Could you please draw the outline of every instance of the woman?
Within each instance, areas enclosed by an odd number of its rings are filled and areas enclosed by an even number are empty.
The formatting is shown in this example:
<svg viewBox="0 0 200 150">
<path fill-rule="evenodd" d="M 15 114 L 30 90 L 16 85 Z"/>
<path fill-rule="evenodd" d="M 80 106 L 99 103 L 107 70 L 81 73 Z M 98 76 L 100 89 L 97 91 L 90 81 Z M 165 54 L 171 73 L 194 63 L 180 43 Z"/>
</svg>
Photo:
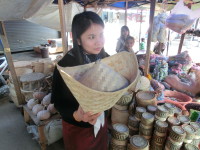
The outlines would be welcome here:
<svg viewBox="0 0 200 150">
<path fill-rule="evenodd" d="M 125 41 L 126 39 L 130 34 L 129 28 L 126 26 L 122 26 L 121 29 L 121 34 L 120 38 L 119 38 L 117 43 L 116 50 L 117 53 L 121 51 L 120 50 L 125 46 Z"/>
<path fill-rule="evenodd" d="M 65 148 L 67 150 L 106 150 L 108 141 L 107 134 L 107 123 L 100 129 L 96 137 L 94 137 L 94 131 L 93 126 L 96 122 L 97 118 L 102 114 L 100 113 L 91 115 L 91 112 L 84 112 L 83 110 L 64 82 L 60 74 L 55 67 L 53 78 L 52 93 L 52 102 L 61 115 L 63 120 L 63 136 Z M 86 64 L 108 56 L 108 55 L 104 50 L 104 37 L 103 32 L 104 28 L 104 24 L 102 20 L 96 13 L 87 11 L 74 16 L 72 24 L 73 47 L 57 64 L 63 67 L 69 67 Z"/>
</svg>

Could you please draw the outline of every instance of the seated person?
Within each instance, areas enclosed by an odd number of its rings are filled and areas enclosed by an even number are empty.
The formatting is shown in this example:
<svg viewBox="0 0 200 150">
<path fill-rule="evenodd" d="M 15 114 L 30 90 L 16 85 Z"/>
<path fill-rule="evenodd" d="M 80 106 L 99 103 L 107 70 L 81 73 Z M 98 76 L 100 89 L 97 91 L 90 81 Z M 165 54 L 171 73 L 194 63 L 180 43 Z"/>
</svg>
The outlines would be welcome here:
<svg viewBox="0 0 200 150">
<path fill-rule="evenodd" d="M 134 52 L 133 49 L 133 48 L 135 41 L 134 37 L 130 36 L 126 38 L 128 39 L 125 40 L 125 46 L 118 51 L 120 52 L 125 51 L 130 52 Z"/>
</svg>

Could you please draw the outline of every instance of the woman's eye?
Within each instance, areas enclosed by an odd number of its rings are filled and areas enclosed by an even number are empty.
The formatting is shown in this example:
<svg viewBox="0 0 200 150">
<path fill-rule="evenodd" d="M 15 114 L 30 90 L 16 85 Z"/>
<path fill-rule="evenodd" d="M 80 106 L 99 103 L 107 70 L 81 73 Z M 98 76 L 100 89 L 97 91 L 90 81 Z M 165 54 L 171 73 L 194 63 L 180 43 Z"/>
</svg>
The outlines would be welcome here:
<svg viewBox="0 0 200 150">
<path fill-rule="evenodd" d="M 95 37 L 96 36 L 93 35 L 89 36 L 89 39 L 94 39 Z"/>
</svg>

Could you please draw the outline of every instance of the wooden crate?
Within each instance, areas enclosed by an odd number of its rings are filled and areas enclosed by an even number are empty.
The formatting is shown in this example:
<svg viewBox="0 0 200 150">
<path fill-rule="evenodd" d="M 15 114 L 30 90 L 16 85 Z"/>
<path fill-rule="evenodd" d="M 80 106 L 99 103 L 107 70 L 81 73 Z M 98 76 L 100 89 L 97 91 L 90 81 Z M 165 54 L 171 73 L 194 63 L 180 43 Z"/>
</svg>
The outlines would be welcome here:
<svg viewBox="0 0 200 150">
<path fill-rule="evenodd" d="M 23 107 L 24 115 L 24 119 L 27 124 L 30 124 L 31 120 L 38 128 L 39 137 L 39 141 L 38 141 L 40 145 L 42 150 L 46 150 L 47 144 L 47 140 L 44 133 L 44 129 L 45 125 L 47 125 L 50 121 L 59 119 L 62 117 L 58 114 L 54 114 L 56 115 L 50 116 L 52 117 L 46 120 L 42 121 L 41 121 L 37 118 L 27 106 L 28 105 L 24 105 Z"/>
</svg>

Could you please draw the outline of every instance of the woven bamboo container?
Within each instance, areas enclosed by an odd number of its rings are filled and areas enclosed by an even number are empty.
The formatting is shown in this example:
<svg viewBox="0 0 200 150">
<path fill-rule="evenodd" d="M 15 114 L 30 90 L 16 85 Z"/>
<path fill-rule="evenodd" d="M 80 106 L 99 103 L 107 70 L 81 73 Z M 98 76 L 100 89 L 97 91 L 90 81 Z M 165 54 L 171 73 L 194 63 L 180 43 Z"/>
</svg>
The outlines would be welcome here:
<svg viewBox="0 0 200 150">
<path fill-rule="evenodd" d="M 176 117 L 180 115 L 182 115 L 182 110 L 180 109 L 181 108 L 175 107 L 174 112 L 174 116 Z"/>
<path fill-rule="evenodd" d="M 196 131 L 191 125 L 185 124 L 183 125 L 182 126 L 182 127 L 185 131 L 186 132 L 186 136 L 184 140 L 184 143 L 191 143 L 195 136 Z"/>
<path fill-rule="evenodd" d="M 139 130 L 139 134 L 142 135 L 147 136 L 151 138 L 152 133 L 153 129 L 153 126 L 145 126 L 141 123 L 140 122 Z"/>
<path fill-rule="evenodd" d="M 129 137 L 132 137 L 134 135 L 138 135 L 139 133 L 139 126 L 138 128 L 134 128 L 130 126 L 128 126 L 129 130 Z"/>
<path fill-rule="evenodd" d="M 170 130 L 172 126 L 176 126 L 180 125 L 180 121 L 175 117 L 171 116 L 172 117 L 168 117 L 167 121 L 169 125 L 170 128 Z"/>
<path fill-rule="evenodd" d="M 152 139 L 153 143 L 157 143 L 155 144 L 162 146 L 160 145 L 164 145 L 166 139 L 166 135 L 162 136 L 159 135 L 158 132 L 154 132 Z"/>
<path fill-rule="evenodd" d="M 133 97 L 133 93 L 126 92 L 119 100 L 119 102 L 118 100 L 116 104 L 122 106 L 127 106 L 128 108 L 128 106 L 131 102 Z"/>
<path fill-rule="evenodd" d="M 150 126 L 153 125 L 154 121 L 154 117 L 151 113 L 145 112 L 142 114 L 141 121 L 141 123 L 144 125 Z"/>
<path fill-rule="evenodd" d="M 109 150 L 127 150 L 127 146 L 125 146 L 117 145 L 112 142 L 111 141 Z"/>
<path fill-rule="evenodd" d="M 173 126 L 169 135 L 170 139 L 174 140 L 176 142 L 183 142 L 184 139 L 186 135 L 186 133 L 182 127 L 178 126 Z"/>
<path fill-rule="evenodd" d="M 157 120 L 155 124 L 155 130 L 161 133 L 166 133 L 168 129 L 168 123 L 163 121 Z"/>
<path fill-rule="evenodd" d="M 137 105 L 143 107 L 147 107 L 149 105 L 156 105 L 156 101 L 157 101 L 156 97 L 157 97 L 155 93 L 156 92 L 150 91 L 139 91 L 136 95 L 136 97 Z"/>
<path fill-rule="evenodd" d="M 135 101 L 133 97 L 133 100 L 129 106 L 129 110 L 128 108 L 129 112 L 129 114 L 132 115 L 134 115 L 135 111 Z"/>
<path fill-rule="evenodd" d="M 176 106 L 170 103 L 165 103 L 164 105 L 166 109 L 167 107 L 169 114 L 167 115 L 171 116 L 174 116 L 174 111 Z"/>
<path fill-rule="evenodd" d="M 137 59 L 134 53 L 122 52 L 103 59 L 102 58 L 101 62 L 113 69 L 116 72 L 125 78 L 129 81 L 129 85 L 128 86 L 118 90 L 109 92 L 98 91 L 88 87 L 79 82 L 80 78 L 89 70 L 93 67 L 95 63 L 91 63 L 89 64 L 72 67 L 62 67 L 57 65 L 57 67 L 65 83 L 73 94 L 74 96 L 85 112 L 89 111 L 95 113 L 101 112 L 109 109 L 114 106 L 116 102 L 120 99 L 125 92 L 130 91 L 134 91 L 138 80 L 140 77 L 138 69 L 138 64 Z M 101 74 L 101 77 L 99 72 L 96 77 L 100 77 L 107 79 L 108 74 Z M 110 82 L 111 81 L 117 85 L 118 83 L 119 82 L 115 81 L 113 77 L 108 81 Z M 96 78 L 92 83 L 93 83 L 98 80 Z M 102 85 L 103 82 L 97 85 Z"/>
<path fill-rule="evenodd" d="M 119 110 L 114 107 L 112 107 L 111 114 L 111 118 L 112 124 L 119 123 L 127 125 L 128 123 L 128 119 L 129 115 L 128 110 Z"/>
<path fill-rule="evenodd" d="M 117 146 L 122 146 L 126 147 L 128 142 L 127 138 L 126 140 L 120 140 L 113 138 L 111 138 L 111 143 Z"/>
<path fill-rule="evenodd" d="M 115 124 L 113 124 L 112 137 L 116 139 L 116 140 L 123 141 L 127 140 L 129 134 L 129 130 L 127 126 L 123 124 L 117 123 Z"/>
<path fill-rule="evenodd" d="M 136 107 L 136 110 L 135 115 L 136 119 L 141 120 L 141 118 L 143 113 L 146 112 L 146 108 L 142 107 Z"/>
<path fill-rule="evenodd" d="M 139 135 L 135 135 L 131 137 L 130 140 L 130 145 L 128 147 L 129 150 L 149 150 L 149 144 L 147 140 L 143 137 Z"/>
<path fill-rule="evenodd" d="M 183 142 L 176 142 L 172 139 L 169 137 L 168 137 L 166 141 L 165 148 L 165 150 L 180 150 L 181 146 L 182 146 Z"/>
<path fill-rule="evenodd" d="M 119 110 L 124 111 L 124 110 L 128 110 L 128 106 L 124 106 L 116 104 L 112 107 L 114 107 Z"/>
<path fill-rule="evenodd" d="M 181 124 L 189 124 L 190 122 L 190 120 L 188 116 L 182 115 L 180 115 L 177 117 Z"/>
<path fill-rule="evenodd" d="M 148 105 L 147 108 L 147 112 L 151 113 L 151 114 L 155 115 L 156 109 L 157 111 L 157 106 L 152 105 Z"/>
<path fill-rule="evenodd" d="M 190 144 L 185 144 L 184 146 L 184 150 L 199 150 L 199 148 L 194 145 Z"/>
<path fill-rule="evenodd" d="M 155 118 L 158 120 L 165 121 L 167 119 L 168 115 L 169 114 L 167 109 L 162 105 L 163 106 L 157 106 L 157 109 L 155 114 Z"/>
<path fill-rule="evenodd" d="M 190 122 L 190 124 L 196 131 L 195 135 L 194 140 L 199 140 L 200 142 L 200 123 L 194 122 Z"/>
<path fill-rule="evenodd" d="M 129 116 L 128 125 L 129 126 L 133 128 L 139 128 L 139 123 L 141 122 L 137 120 L 135 116 Z"/>
</svg>

